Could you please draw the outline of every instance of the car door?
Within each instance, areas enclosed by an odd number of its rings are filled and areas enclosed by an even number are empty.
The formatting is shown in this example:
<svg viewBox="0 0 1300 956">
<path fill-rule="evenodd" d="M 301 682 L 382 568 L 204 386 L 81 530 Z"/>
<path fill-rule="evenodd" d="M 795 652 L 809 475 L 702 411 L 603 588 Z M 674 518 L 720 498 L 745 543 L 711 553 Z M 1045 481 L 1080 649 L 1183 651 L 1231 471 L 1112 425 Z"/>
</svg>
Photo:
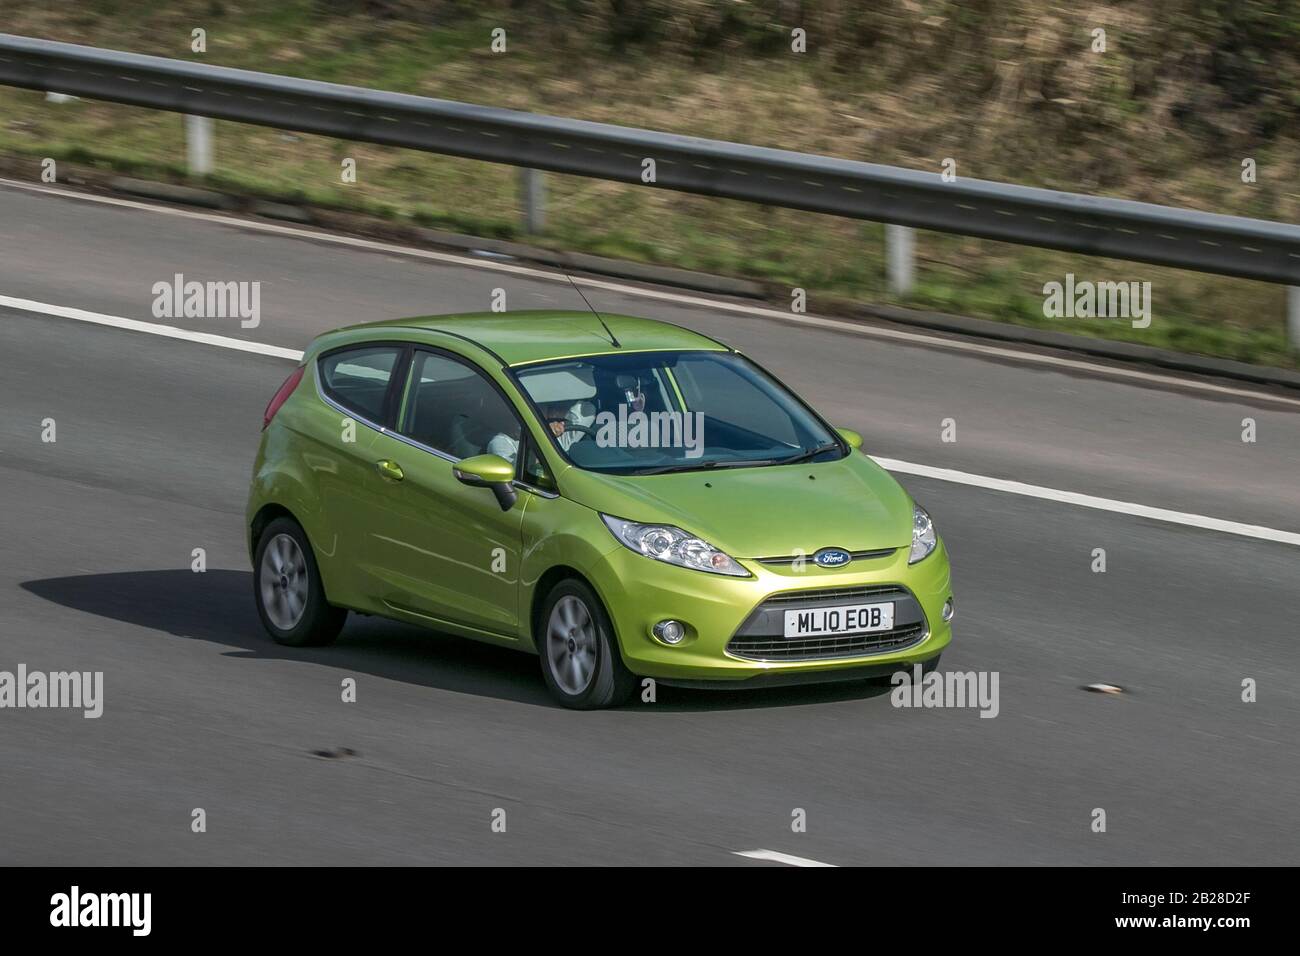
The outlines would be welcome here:
<svg viewBox="0 0 1300 956">
<path fill-rule="evenodd" d="M 463 484 L 453 475 L 454 462 L 490 451 L 515 455 L 522 426 L 510 402 L 482 371 L 462 357 L 441 350 L 417 347 L 413 353 L 394 429 L 377 437 L 371 448 L 374 459 L 373 481 L 385 490 L 384 507 L 373 510 L 367 548 L 369 569 L 381 588 L 380 598 L 392 609 L 488 637 L 509 641 L 517 639 L 519 570 L 523 501 L 503 511 L 491 489 Z"/>
<path fill-rule="evenodd" d="M 355 608 L 370 609 L 374 591 L 364 572 L 370 514 L 377 505 L 383 507 L 385 497 L 373 481 L 375 457 L 372 446 L 396 408 L 395 379 L 403 381 L 407 346 L 399 342 L 384 342 L 342 347 L 322 354 L 316 362 L 316 374 L 322 402 L 309 405 L 311 416 L 303 421 L 303 432 L 312 441 L 302 447 L 302 462 L 306 473 L 310 475 L 321 514 L 314 543 L 332 598 Z"/>
</svg>

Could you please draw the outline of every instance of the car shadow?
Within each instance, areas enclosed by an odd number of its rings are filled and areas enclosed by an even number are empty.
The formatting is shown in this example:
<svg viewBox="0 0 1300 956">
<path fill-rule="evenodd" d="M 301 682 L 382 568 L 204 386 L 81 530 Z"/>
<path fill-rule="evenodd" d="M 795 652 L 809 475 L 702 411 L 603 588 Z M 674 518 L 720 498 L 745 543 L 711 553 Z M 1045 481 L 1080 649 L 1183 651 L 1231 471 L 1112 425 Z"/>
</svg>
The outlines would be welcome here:
<svg viewBox="0 0 1300 956">
<path fill-rule="evenodd" d="M 439 689 L 547 706 L 553 704 L 541 680 L 536 660 L 529 655 L 394 621 L 352 614 L 335 645 L 315 648 L 295 648 L 278 645 L 266 634 L 254 608 L 252 572 L 222 569 L 196 573 L 186 568 L 70 576 L 22 582 L 21 587 L 34 595 L 66 607 L 186 639 L 197 639 L 228 647 L 227 657 L 303 661 Z"/>
<path fill-rule="evenodd" d="M 292 648 L 275 644 L 265 632 L 254 608 L 251 572 L 218 568 L 197 574 L 187 568 L 68 576 L 22 582 L 20 586 L 31 594 L 62 606 L 181 638 L 206 641 L 228 647 L 227 656 L 252 659 L 302 661 L 443 690 L 558 708 L 547 692 L 534 657 L 519 652 L 381 618 L 352 614 L 336 643 L 324 648 Z M 623 710 L 664 713 L 777 707 L 862 699 L 890 692 L 889 684 L 878 681 L 738 691 L 655 687 L 655 704 L 640 703 L 639 696 Z"/>
</svg>

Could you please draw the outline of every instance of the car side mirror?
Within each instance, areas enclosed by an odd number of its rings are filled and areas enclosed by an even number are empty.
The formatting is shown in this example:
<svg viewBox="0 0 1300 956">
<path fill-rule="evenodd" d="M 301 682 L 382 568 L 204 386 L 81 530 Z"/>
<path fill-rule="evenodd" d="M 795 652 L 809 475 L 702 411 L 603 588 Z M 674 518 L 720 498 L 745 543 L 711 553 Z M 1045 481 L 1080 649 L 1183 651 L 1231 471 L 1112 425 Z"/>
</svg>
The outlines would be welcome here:
<svg viewBox="0 0 1300 956">
<path fill-rule="evenodd" d="M 514 465 L 501 456 L 493 454 L 483 454 L 461 460 L 453 466 L 453 473 L 458 480 L 467 485 L 478 487 L 486 486 L 491 488 L 502 510 L 507 512 L 518 498 L 513 485 L 515 470 Z"/>
<path fill-rule="evenodd" d="M 836 430 L 841 438 L 854 450 L 860 449 L 863 443 L 863 436 L 859 433 L 850 429 L 844 428 L 837 428 Z"/>
</svg>

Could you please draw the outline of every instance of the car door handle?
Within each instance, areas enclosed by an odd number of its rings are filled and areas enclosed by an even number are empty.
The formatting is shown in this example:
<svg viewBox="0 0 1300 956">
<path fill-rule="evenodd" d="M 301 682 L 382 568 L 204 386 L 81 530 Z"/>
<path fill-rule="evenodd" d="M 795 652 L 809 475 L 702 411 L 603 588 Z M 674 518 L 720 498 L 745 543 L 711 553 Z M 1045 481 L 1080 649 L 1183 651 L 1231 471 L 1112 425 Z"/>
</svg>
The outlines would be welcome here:
<svg viewBox="0 0 1300 956">
<path fill-rule="evenodd" d="M 401 467 L 394 461 L 385 459 L 376 462 L 376 468 L 382 477 L 396 481 L 401 481 L 404 477 L 404 473 Z"/>
</svg>

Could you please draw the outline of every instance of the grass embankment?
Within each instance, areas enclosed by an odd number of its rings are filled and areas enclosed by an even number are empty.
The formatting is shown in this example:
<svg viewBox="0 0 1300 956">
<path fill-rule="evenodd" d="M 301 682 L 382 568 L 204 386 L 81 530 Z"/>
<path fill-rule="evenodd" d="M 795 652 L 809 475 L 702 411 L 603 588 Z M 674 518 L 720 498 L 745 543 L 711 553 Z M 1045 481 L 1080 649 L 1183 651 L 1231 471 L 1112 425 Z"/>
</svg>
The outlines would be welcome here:
<svg viewBox="0 0 1300 956">
<path fill-rule="evenodd" d="M 575 0 L 400 2 L 178 0 L 171 4 L 82 0 L 76 3 L 0 3 L 0 22 L 11 32 L 359 85 L 934 170 L 952 156 L 959 174 L 1295 222 L 1300 216 L 1300 15 L 1289 6 L 1211 2 L 1058 8 L 1044 0 L 892 2 L 868 12 L 849 0 L 767 4 Z M 551 174 L 545 233 L 528 239 L 542 245 L 758 279 L 809 290 L 811 311 L 828 296 L 945 311 L 1288 367 L 1300 367 L 1300 356 L 1286 346 L 1282 287 L 929 233 L 918 235 L 917 286 L 902 300 L 886 288 L 882 225 Z M 493 237 L 521 239 L 516 170 L 508 167 L 219 122 L 212 186 Z M 186 180 L 182 119 L 170 114 L 86 101 L 52 105 L 37 93 L 0 89 L 0 151 L 27 158 L 34 178 L 43 156 L 148 177 Z M 1042 287 L 1070 272 L 1082 279 L 1151 281 L 1154 319 L 1146 330 L 1115 320 L 1044 319 Z M 792 28 L 807 30 L 808 53 L 790 52 Z M 207 53 L 190 52 L 191 30 L 207 30 Z M 356 159 L 357 183 L 340 182 L 340 162 Z M 491 52 L 491 30 L 506 29 L 507 52 Z M 1245 157 L 1256 162 L 1257 182 L 1240 180 Z M 1091 51 L 1096 27 L 1106 29 L 1106 53 Z"/>
</svg>

